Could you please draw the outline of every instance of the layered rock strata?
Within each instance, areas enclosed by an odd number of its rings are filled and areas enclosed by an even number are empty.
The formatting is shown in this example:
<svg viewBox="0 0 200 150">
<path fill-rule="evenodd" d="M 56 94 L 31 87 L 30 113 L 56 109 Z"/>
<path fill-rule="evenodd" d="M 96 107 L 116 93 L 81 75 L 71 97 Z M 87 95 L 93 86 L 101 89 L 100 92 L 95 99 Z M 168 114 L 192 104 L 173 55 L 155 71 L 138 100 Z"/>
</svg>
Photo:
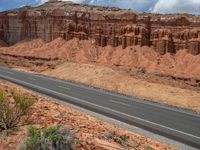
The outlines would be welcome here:
<svg viewBox="0 0 200 150">
<path fill-rule="evenodd" d="M 160 54 L 170 53 L 175 54 L 178 50 L 187 49 L 189 53 L 196 55 L 200 54 L 200 17 L 186 14 L 180 15 L 170 15 L 148 14 L 139 14 L 130 10 L 125 10 L 117 8 L 113 8 L 94 6 L 77 4 L 70 2 L 55 1 L 53 0 L 35 8 L 29 7 L 25 7 L 0 13 L 0 39 L 11 45 L 16 43 L 24 39 L 42 38 L 46 41 L 51 41 L 59 37 L 69 40 L 75 38 L 82 40 L 94 39 L 97 45 L 103 47 L 109 45 L 113 47 L 122 46 L 122 48 L 135 45 L 152 47 Z"/>
</svg>

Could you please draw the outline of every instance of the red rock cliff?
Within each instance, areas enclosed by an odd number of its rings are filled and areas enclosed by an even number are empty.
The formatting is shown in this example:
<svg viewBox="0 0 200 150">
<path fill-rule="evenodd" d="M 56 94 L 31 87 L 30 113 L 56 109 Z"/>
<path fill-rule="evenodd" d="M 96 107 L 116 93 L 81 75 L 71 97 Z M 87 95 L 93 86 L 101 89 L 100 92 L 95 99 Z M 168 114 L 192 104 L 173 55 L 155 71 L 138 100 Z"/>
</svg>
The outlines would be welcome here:
<svg viewBox="0 0 200 150">
<path fill-rule="evenodd" d="M 114 47 L 121 46 L 124 48 L 134 45 L 153 47 L 158 53 L 163 54 L 168 52 L 173 54 L 182 49 L 187 49 L 189 53 L 196 55 L 200 54 L 200 17 L 186 14 L 182 15 L 167 15 L 139 14 L 130 10 L 124 10 L 116 8 L 111 8 L 94 6 L 77 4 L 70 2 L 64 2 L 50 1 L 36 8 L 26 7 L 18 9 L 0 13 L 0 39 L 9 44 L 14 44 L 24 39 L 28 38 L 32 39 L 35 38 L 41 38 L 47 41 L 51 41 L 59 37 L 69 40 L 75 37 L 81 40 L 94 39 L 97 45 L 103 47 L 109 45 Z"/>
</svg>

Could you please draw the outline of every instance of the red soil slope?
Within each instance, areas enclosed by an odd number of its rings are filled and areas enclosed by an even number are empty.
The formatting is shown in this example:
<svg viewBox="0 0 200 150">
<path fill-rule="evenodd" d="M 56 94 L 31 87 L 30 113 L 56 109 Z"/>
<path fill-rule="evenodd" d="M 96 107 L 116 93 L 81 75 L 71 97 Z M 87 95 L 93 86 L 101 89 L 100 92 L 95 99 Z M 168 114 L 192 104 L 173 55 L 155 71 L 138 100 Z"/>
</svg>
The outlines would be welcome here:
<svg viewBox="0 0 200 150">
<path fill-rule="evenodd" d="M 200 81 L 200 55 L 195 56 L 188 53 L 184 50 L 179 51 L 173 55 L 168 53 L 164 55 L 161 55 L 157 53 L 150 48 L 145 46 L 141 47 L 137 46 L 132 46 L 122 50 L 121 46 L 114 48 L 110 46 L 102 47 L 96 46 L 94 41 L 90 40 L 85 40 L 81 41 L 77 39 L 73 39 L 69 41 L 66 41 L 61 38 L 54 39 L 54 41 L 47 43 L 40 39 L 36 39 L 31 41 L 26 40 L 9 47 L 0 48 L 0 53 L 24 56 L 33 56 L 45 58 L 57 58 L 62 59 L 73 62 L 80 62 L 89 63 L 94 62 L 106 65 L 113 65 L 132 70 L 141 69 L 146 72 L 165 75 L 169 75 L 174 77 L 185 78 L 193 78 Z"/>
</svg>

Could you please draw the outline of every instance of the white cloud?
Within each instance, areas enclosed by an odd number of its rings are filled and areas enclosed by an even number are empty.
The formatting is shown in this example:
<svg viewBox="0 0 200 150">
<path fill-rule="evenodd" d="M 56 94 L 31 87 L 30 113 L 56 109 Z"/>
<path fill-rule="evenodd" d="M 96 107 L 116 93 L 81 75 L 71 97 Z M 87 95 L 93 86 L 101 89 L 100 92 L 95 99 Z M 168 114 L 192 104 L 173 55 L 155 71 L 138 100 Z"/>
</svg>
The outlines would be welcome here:
<svg viewBox="0 0 200 150">
<path fill-rule="evenodd" d="M 187 13 L 196 14 L 200 14 L 200 0 L 159 0 L 154 7 L 153 10 L 154 13 Z"/>
<path fill-rule="evenodd" d="M 40 5 L 48 1 L 49 0 L 35 0 L 36 4 Z"/>
<path fill-rule="evenodd" d="M 48 1 L 49 0 L 35 0 L 36 4 L 38 4 L 39 5 L 44 3 Z M 85 0 L 60 0 L 63 1 L 71 1 L 77 3 L 81 3 Z M 91 1 L 92 1 L 93 0 L 91 0 Z"/>
</svg>

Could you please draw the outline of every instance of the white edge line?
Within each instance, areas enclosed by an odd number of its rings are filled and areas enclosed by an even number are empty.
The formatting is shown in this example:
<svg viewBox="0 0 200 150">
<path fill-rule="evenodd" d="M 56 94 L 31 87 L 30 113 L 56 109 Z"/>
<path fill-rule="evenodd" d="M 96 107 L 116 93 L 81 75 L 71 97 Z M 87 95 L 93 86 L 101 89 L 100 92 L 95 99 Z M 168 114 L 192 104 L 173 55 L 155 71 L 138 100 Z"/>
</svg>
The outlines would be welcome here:
<svg viewBox="0 0 200 150">
<path fill-rule="evenodd" d="M 46 88 L 31 84 L 31 83 L 24 82 L 24 81 L 8 77 L 3 76 L 5 75 L 0 75 L 1 76 L 5 77 L 3 78 L 7 78 L 11 80 L 12 80 L 26 84 L 30 85 L 36 88 L 44 90 L 57 94 L 67 97 L 80 102 L 80 101 L 94 106 L 97 107 L 99 107 L 110 111 L 113 112 L 124 115 L 125 116 L 135 119 L 148 123 L 154 125 L 159 126 L 163 128 L 165 128 L 169 130 L 175 131 L 188 136 L 199 139 L 200 141 L 200 137 L 187 133 L 181 131 L 168 127 L 167 127 L 163 125 L 158 124 L 153 122 L 142 119 L 141 118 L 129 115 L 115 110 L 101 106 L 97 105 L 96 104 L 85 101 L 78 98 L 75 98 L 75 97 L 60 93 Z"/>
<path fill-rule="evenodd" d="M 66 90 L 70 90 L 70 88 L 62 86 L 58 86 L 58 87 Z"/>
</svg>

